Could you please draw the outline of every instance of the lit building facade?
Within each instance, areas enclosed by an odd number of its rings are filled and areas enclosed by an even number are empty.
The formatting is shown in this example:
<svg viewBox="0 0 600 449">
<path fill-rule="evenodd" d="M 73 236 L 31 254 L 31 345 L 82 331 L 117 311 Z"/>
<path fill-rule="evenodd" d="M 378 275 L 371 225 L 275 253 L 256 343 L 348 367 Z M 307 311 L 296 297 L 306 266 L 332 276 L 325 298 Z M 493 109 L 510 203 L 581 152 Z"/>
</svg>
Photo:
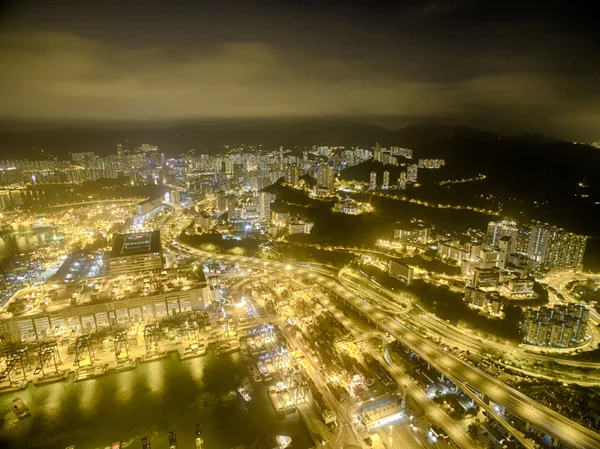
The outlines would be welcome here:
<svg viewBox="0 0 600 449">
<path fill-rule="evenodd" d="M 373 171 L 371 173 L 370 171 L 369 185 L 369 189 L 371 190 L 375 190 L 377 187 L 377 172 Z"/>
<path fill-rule="evenodd" d="M 173 293 L 115 301 L 69 308 L 57 313 L 41 313 L 36 315 L 24 317 L 16 317 L 0 321 L 0 332 L 8 341 L 15 342 L 31 341 L 64 335 L 68 335 L 72 332 L 79 330 L 83 332 L 94 332 L 114 326 L 124 325 L 130 323 L 150 322 L 162 319 L 175 314 L 205 309 L 209 303 L 210 293 L 208 288 L 205 284 L 203 287 Z"/>
<path fill-rule="evenodd" d="M 528 256 L 545 268 L 550 269 L 556 269 L 578 267 L 583 266 L 583 259 L 587 241 L 587 237 L 566 232 L 562 229 L 552 226 L 546 224 L 536 223 L 531 229 L 528 251 Z"/>
<path fill-rule="evenodd" d="M 390 175 L 389 171 L 384 171 L 383 176 L 382 189 L 387 190 L 389 189 L 389 183 Z"/>
<path fill-rule="evenodd" d="M 558 305 L 553 308 L 543 307 L 538 310 L 532 309 L 527 309 L 521 327 L 524 342 L 528 344 L 540 346 L 565 347 L 570 347 L 584 342 L 587 332 L 589 311 L 584 304 L 569 304 L 568 306 L 562 305 Z"/>
<path fill-rule="evenodd" d="M 509 253 L 515 252 L 516 248 L 517 238 L 519 231 L 516 221 L 506 220 L 501 221 L 491 221 L 488 225 L 486 235 L 486 244 L 493 246 L 498 246 L 500 241 L 503 237 L 508 236 L 512 238 L 512 244 L 509 249 Z"/>
<path fill-rule="evenodd" d="M 401 190 L 406 190 L 407 176 L 406 172 L 401 172 L 398 179 L 398 189 Z"/>
<path fill-rule="evenodd" d="M 416 164 L 412 164 L 407 167 L 407 182 L 411 183 L 415 183 L 417 182 L 418 174 L 418 165 Z"/>
</svg>

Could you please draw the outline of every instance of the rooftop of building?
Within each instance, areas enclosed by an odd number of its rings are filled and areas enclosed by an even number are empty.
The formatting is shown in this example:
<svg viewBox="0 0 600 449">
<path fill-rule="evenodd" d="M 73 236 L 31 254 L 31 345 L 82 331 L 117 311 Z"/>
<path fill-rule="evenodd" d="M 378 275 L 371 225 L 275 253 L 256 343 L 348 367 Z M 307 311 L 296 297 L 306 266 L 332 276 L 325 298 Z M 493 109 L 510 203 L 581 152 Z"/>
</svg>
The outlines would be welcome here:
<svg viewBox="0 0 600 449">
<path fill-rule="evenodd" d="M 362 416 L 364 422 L 368 424 L 375 423 L 381 420 L 399 413 L 402 412 L 402 406 L 397 402 L 391 402 L 376 408 L 367 411 L 363 411 Z"/>
<path fill-rule="evenodd" d="M 0 311 L 0 320 L 32 316 L 46 312 L 52 313 L 69 308 L 92 305 L 178 292 L 200 288 L 206 286 L 206 279 L 201 267 L 188 266 L 188 267 L 166 269 L 161 271 L 145 271 L 126 275 L 90 278 L 79 281 L 45 285 L 24 289 L 16 293 L 11 299 Z"/>
<path fill-rule="evenodd" d="M 155 231 L 150 231 L 122 234 L 113 234 L 113 246 L 109 257 L 112 258 L 122 257 L 156 253 L 160 251 L 160 230 L 153 230 Z"/>
</svg>

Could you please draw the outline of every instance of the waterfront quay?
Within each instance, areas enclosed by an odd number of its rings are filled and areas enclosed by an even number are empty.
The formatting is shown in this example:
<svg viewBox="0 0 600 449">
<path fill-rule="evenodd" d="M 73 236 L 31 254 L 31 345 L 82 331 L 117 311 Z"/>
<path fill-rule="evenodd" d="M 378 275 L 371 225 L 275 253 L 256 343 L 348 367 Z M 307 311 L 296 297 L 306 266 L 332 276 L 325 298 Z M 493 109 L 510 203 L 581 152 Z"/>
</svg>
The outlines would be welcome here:
<svg viewBox="0 0 600 449">
<path fill-rule="evenodd" d="M 168 410 L 177 409 L 176 415 L 197 406 L 209 409 L 176 422 L 163 414 L 164 404 L 159 401 L 147 405 L 155 414 L 149 423 L 136 423 L 130 431 L 117 424 L 108 440 L 137 445 L 142 437 L 149 436 L 153 447 L 166 447 L 167 432 L 176 429 L 180 448 L 192 443 L 193 423 L 202 422 L 206 433 L 205 447 L 225 448 L 249 444 L 272 435 L 253 431 L 238 439 L 223 434 L 231 421 L 225 412 L 241 416 L 259 406 L 261 413 L 274 420 L 268 428 L 292 438 L 294 447 L 354 445 L 363 448 L 364 441 L 381 433 L 383 426 L 369 428 L 361 422 L 362 403 L 397 390 L 398 382 L 373 370 L 368 358 L 369 346 L 316 300 L 322 295 L 311 287 L 278 275 L 247 271 L 230 265 L 215 281 L 211 294 L 212 303 L 206 310 L 185 312 L 150 323 L 133 323 L 122 329 L 84 334 L 79 332 L 55 347 L 43 340 L 31 345 L 22 365 L 18 359 L 4 382 L 3 403 L 20 396 L 32 408 L 31 424 L 8 414 L 2 436 L 14 447 L 21 447 L 26 435 L 39 427 L 47 439 L 43 447 L 56 447 L 50 428 L 39 421 L 88 419 L 99 424 L 109 418 L 96 410 L 106 408 L 104 396 L 116 392 L 116 398 L 107 401 L 118 407 L 133 408 L 167 391 L 179 398 L 180 403 L 168 405 Z M 110 442 L 95 429 L 90 429 L 87 438 L 66 431 L 71 440 L 60 440 L 63 447 L 79 442 L 75 447 L 102 447 Z M 413 432 L 399 414 L 387 417 L 386 423 L 401 425 L 398 435 Z M 174 391 L 178 375 L 194 388 L 195 393 Z M 209 425 L 205 415 L 225 413 Z M 425 436 L 416 440 L 415 445 L 428 444 Z M 420 419 L 421 432 L 426 431 L 427 421 Z M 69 403 L 77 416 L 69 418 Z M 388 403 L 377 401 L 372 405 L 385 407 Z M 400 408 L 400 397 L 392 395 L 396 402 Z M 228 372 L 212 371 L 220 366 Z M 144 410 L 140 415 L 147 416 L 153 412 Z"/>
<path fill-rule="evenodd" d="M 299 414 L 281 416 L 275 412 L 268 395 L 268 384 L 259 384 L 252 388 L 250 402 L 245 402 L 236 391 L 239 386 L 249 382 L 245 352 L 239 352 L 218 356 L 210 348 L 205 356 L 182 361 L 174 353 L 161 360 L 137 365 L 136 369 L 79 382 L 61 382 L 39 386 L 32 385 L 16 394 L 0 395 L 0 409 L 4 424 L 0 428 L 0 447 L 12 449 L 31 448 L 42 449 L 64 449 L 72 444 L 77 449 L 93 449 L 109 447 L 114 441 L 120 441 L 123 447 L 140 448 L 142 437 L 149 436 L 154 449 L 168 448 L 168 432 L 176 430 L 179 449 L 195 449 L 194 425 L 202 422 L 204 447 L 228 449 L 262 440 L 275 434 L 291 436 L 295 448 L 306 449 L 315 446 Z M 30 408 L 31 416 L 20 421 L 7 408 L 13 397 L 21 397 Z"/>
<path fill-rule="evenodd" d="M 307 415 L 296 413 L 294 409 L 282 414 L 270 397 L 270 388 L 281 382 L 280 369 L 288 362 L 276 333 L 280 319 L 267 311 L 264 303 L 234 293 L 242 287 L 236 276 L 220 280 L 219 291 L 214 291 L 212 304 L 204 311 L 185 312 L 150 323 L 131 324 L 127 327 L 85 334 L 79 331 L 61 344 L 50 345 L 48 339 L 21 345 L 28 349 L 21 365 L 19 360 L 4 380 L 0 406 L 4 411 L 13 398 L 21 397 L 30 408 L 32 417 L 19 421 L 12 412 L 5 414 L 5 425 L 0 431 L 2 447 L 64 448 L 75 443 L 76 449 L 104 447 L 115 441 L 136 447 L 143 437 L 149 436 L 153 447 L 168 447 L 167 435 L 172 429 L 177 432 L 179 448 L 194 447 L 193 425 L 202 422 L 205 446 L 224 449 L 252 443 L 278 434 L 291 437 L 295 447 L 302 449 L 314 446 L 313 439 L 303 422 Z M 251 368 L 260 362 L 266 364 L 274 375 L 268 380 L 253 381 Z M 237 390 L 244 386 L 252 399 L 246 402 Z"/>
<path fill-rule="evenodd" d="M 259 317 L 238 325 L 222 325 L 216 324 L 222 319 L 216 318 L 217 312 L 208 311 L 183 313 L 157 323 L 147 324 L 133 324 L 128 327 L 90 333 L 75 332 L 67 339 L 49 339 L 23 344 L 6 346 L 3 353 L 0 389 L 0 394 L 21 390 L 31 383 L 37 385 L 72 379 L 76 382 L 134 368 L 141 363 L 146 363 L 165 358 L 170 353 L 176 353 L 181 360 L 202 356 L 206 354 L 209 345 L 214 345 L 218 353 L 222 344 L 245 335 L 253 327 L 266 320 Z"/>
</svg>

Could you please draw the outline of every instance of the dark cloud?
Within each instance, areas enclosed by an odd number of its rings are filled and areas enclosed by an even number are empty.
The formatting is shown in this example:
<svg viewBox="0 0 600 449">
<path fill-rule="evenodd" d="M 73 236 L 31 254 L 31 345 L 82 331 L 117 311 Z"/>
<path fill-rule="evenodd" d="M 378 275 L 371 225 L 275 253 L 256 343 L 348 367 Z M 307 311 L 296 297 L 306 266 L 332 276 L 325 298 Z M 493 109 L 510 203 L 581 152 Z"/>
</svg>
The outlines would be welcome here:
<svg viewBox="0 0 600 449">
<path fill-rule="evenodd" d="M 437 2 L 409 2 L 393 6 L 356 2 L 334 2 L 322 7 L 321 2 L 281 3 L 224 2 L 209 6 L 185 4 L 172 11 L 163 2 L 86 4 L 22 2 L 4 14 L 0 45 L 0 115 L 10 118 L 69 118 L 143 120 L 207 117 L 312 116 L 323 115 L 396 116 L 403 120 L 450 120 L 520 131 L 545 132 L 574 139 L 600 138 L 600 90 L 597 34 L 583 16 L 555 4 L 540 12 L 537 7 L 520 4 L 492 7 L 481 2 L 459 1 Z"/>
</svg>

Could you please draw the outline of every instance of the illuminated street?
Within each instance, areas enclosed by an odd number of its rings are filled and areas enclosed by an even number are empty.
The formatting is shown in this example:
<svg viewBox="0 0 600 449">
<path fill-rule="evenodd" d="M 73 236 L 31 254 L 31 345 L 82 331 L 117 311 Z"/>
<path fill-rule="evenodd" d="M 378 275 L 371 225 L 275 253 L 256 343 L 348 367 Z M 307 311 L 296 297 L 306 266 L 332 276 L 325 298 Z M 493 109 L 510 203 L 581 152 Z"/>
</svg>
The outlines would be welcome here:
<svg viewBox="0 0 600 449">
<path fill-rule="evenodd" d="M 600 148 L 599 30 L 595 8 L 578 2 L 475 2 L 466 0 L 313 2 L 223 0 L 216 2 L 21 0 L 0 8 L 0 393 L 0 449 L 599 449 L 600 445 Z"/>
</svg>

